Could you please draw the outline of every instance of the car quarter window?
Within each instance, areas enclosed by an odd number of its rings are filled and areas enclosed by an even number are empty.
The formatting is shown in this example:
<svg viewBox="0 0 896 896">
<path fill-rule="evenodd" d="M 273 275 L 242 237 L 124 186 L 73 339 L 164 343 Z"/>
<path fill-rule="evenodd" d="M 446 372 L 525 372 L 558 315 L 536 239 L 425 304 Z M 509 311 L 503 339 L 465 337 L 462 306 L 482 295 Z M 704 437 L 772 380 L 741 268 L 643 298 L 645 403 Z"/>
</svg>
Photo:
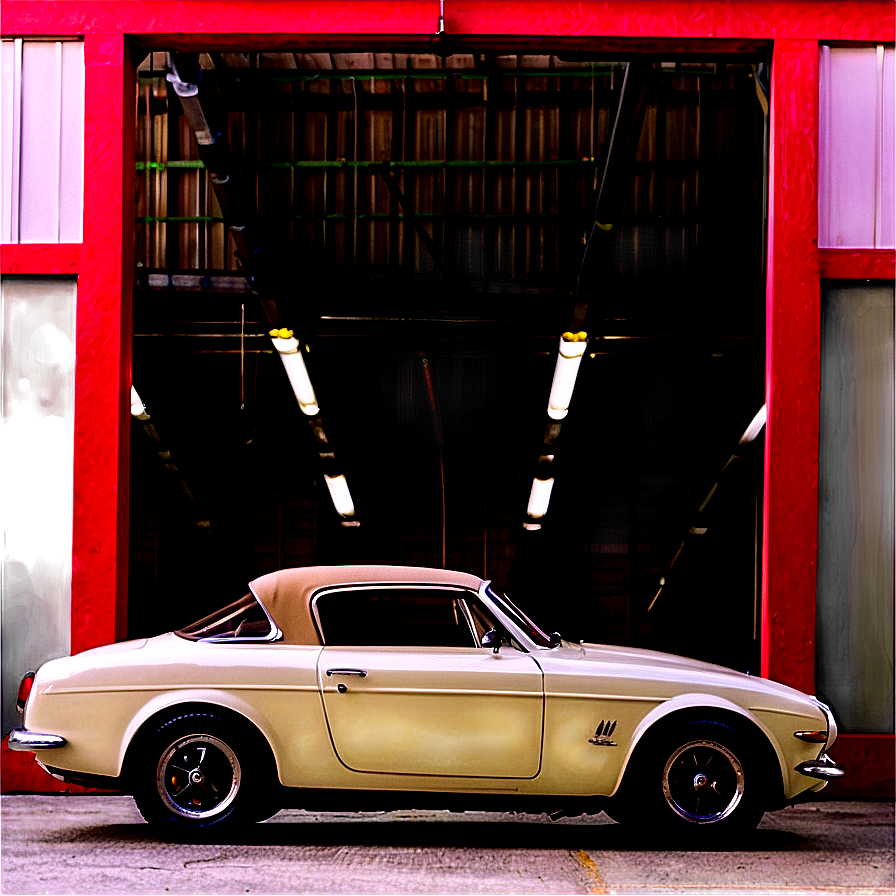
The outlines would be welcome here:
<svg viewBox="0 0 896 896">
<path fill-rule="evenodd" d="M 241 641 L 270 642 L 280 636 L 279 631 L 251 591 L 240 599 L 222 608 L 194 623 L 176 631 L 175 634 L 188 640 Z"/>
<path fill-rule="evenodd" d="M 371 588 L 337 590 L 319 595 L 315 600 L 316 615 L 326 646 L 411 646 L 476 647 L 478 643 L 473 634 L 463 601 L 464 592 L 421 588 Z"/>
</svg>

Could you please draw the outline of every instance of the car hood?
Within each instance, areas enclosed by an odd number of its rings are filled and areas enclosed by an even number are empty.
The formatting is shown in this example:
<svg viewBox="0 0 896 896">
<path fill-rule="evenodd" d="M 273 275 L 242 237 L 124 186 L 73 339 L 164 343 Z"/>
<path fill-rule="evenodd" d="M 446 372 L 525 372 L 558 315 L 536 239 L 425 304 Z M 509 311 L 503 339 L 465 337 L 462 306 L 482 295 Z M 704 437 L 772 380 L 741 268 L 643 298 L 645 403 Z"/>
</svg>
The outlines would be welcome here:
<svg viewBox="0 0 896 896">
<path fill-rule="evenodd" d="M 564 658 L 575 658 L 587 662 L 598 662 L 634 666 L 708 672 L 746 677 L 750 676 L 723 666 L 695 659 L 643 648 L 635 648 L 589 643 L 576 644 L 564 642 L 562 646 Z"/>
<path fill-rule="evenodd" d="M 735 701 L 741 703 L 747 693 L 757 698 L 764 695 L 776 703 L 781 700 L 812 706 L 815 701 L 806 694 L 781 683 L 740 672 L 720 665 L 652 650 L 586 643 L 578 644 L 564 642 L 560 647 L 540 654 L 537 659 L 547 675 L 552 672 L 577 678 L 600 679 L 611 690 L 613 680 L 632 682 L 638 680 L 657 687 L 656 693 L 668 698 L 673 692 L 682 693 L 690 691 L 713 692 L 732 697 L 739 692 L 742 696 Z"/>
</svg>

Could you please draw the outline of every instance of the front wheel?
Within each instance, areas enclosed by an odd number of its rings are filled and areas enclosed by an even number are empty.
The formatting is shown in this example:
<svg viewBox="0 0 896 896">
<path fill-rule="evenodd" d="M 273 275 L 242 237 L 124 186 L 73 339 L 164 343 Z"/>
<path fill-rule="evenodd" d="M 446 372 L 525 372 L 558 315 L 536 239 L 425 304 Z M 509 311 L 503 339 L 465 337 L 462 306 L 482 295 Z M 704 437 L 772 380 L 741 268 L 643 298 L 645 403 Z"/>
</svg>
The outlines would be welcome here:
<svg viewBox="0 0 896 896">
<path fill-rule="evenodd" d="M 260 799 L 270 786 L 267 764 L 259 761 L 259 750 L 250 750 L 246 734 L 211 713 L 191 713 L 168 720 L 157 729 L 138 758 L 134 781 L 134 796 L 138 809 L 148 822 L 181 831 L 196 831 L 254 821 L 263 816 L 266 807 L 261 806 Z"/>
<path fill-rule="evenodd" d="M 764 813 L 763 795 L 765 788 L 759 758 L 751 743 L 734 729 L 720 722 L 704 721 L 683 724 L 664 734 L 649 747 L 646 754 L 627 772 L 625 784 L 615 799 L 616 811 L 612 815 L 626 821 L 647 817 L 656 825 L 670 833 L 691 832 L 701 839 L 748 831 L 756 827 Z"/>
</svg>

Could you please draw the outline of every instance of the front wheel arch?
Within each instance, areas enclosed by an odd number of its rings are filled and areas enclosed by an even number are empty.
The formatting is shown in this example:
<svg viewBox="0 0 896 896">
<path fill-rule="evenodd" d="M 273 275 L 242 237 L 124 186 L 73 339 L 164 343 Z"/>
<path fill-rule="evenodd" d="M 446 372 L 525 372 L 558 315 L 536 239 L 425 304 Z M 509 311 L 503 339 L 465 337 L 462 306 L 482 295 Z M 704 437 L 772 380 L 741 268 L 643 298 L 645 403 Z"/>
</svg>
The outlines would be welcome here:
<svg viewBox="0 0 896 896">
<path fill-rule="evenodd" d="M 605 811 L 617 821 L 628 822 L 640 817 L 634 810 L 642 789 L 639 779 L 650 761 L 655 759 L 658 749 L 670 742 L 676 732 L 703 724 L 720 726 L 731 731 L 734 736 L 742 740 L 748 747 L 753 768 L 753 778 L 758 782 L 759 798 L 763 806 L 771 808 L 779 803 L 783 795 L 783 779 L 776 751 L 764 732 L 749 719 L 735 712 L 714 707 L 689 707 L 668 714 L 659 719 L 642 734 L 629 757 L 616 792 Z M 752 785 L 754 792 L 757 785 Z"/>
<path fill-rule="evenodd" d="M 702 721 L 715 722 L 726 725 L 746 739 L 757 753 L 769 802 L 781 802 L 784 797 L 784 779 L 777 753 L 765 732 L 749 718 L 736 712 L 720 707 L 684 707 L 667 714 L 658 719 L 641 735 L 629 756 L 619 782 L 618 791 L 624 784 L 626 775 L 638 758 L 643 756 L 671 731 L 683 724 Z"/>
</svg>

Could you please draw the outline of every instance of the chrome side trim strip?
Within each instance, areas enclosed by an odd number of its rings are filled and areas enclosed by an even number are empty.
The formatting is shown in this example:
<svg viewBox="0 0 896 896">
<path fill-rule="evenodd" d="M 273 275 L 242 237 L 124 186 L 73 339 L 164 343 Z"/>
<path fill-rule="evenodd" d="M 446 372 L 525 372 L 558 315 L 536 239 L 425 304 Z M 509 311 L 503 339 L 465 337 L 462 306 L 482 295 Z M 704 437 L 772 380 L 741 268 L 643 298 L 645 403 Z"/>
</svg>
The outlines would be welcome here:
<svg viewBox="0 0 896 896">
<path fill-rule="evenodd" d="M 639 696 L 629 695 L 594 693 L 561 692 L 545 691 L 545 699 L 567 699 L 645 703 L 659 705 L 673 698 L 666 696 Z"/>
<path fill-rule="evenodd" d="M 37 750 L 56 749 L 66 746 L 67 741 L 63 737 L 51 734 L 32 732 L 22 728 L 13 728 L 9 734 L 8 745 L 10 750 L 32 752 Z"/>
<path fill-rule="evenodd" d="M 56 688 L 46 691 L 55 695 L 80 694 L 91 694 L 137 692 L 155 692 L 159 694 L 175 691 L 198 689 L 213 690 L 224 690 L 273 691 L 318 692 L 318 685 L 297 685 L 287 684 L 281 685 L 257 683 L 253 684 L 230 684 L 224 685 L 198 681 L 162 687 L 158 684 L 148 685 L 135 685 L 84 687 L 78 688 Z"/>
<path fill-rule="evenodd" d="M 806 719 L 808 714 L 804 711 L 796 711 L 766 706 L 759 705 L 745 707 L 749 712 L 754 714 L 759 713 L 766 713 L 787 716 L 797 718 Z"/>
<path fill-rule="evenodd" d="M 543 694 L 539 691 L 524 691 L 447 688 L 408 688 L 398 687 L 390 688 L 386 687 L 380 688 L 366 687 L 363 689 L 365 694 L 395 694 L 426 697 L 439 695 L 452 696 L 469 696 L 508 697 L 532 699 L 543 701 Z M 331 686 L 328 692 L 333 692 Z"/>
</svg>

